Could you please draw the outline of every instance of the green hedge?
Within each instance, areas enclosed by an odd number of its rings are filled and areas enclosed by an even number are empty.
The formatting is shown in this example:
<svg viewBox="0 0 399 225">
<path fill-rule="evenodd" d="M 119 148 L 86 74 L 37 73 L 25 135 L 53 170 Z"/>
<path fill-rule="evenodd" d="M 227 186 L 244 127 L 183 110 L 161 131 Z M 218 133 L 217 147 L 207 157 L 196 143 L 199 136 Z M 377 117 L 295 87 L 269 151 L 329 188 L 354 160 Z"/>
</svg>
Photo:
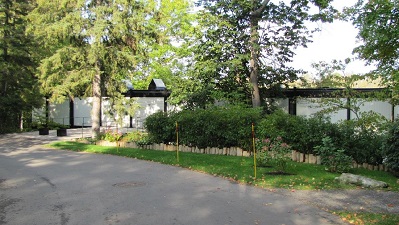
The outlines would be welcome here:
<svg viewBox="0 0 399 225">
<path fill-rule="evenodd" d="M 358 163 L 367 163 L 375 165 L 381 164 L 383 160 L 382 147 L 385 136 L 384 132 L 385 128 L 385 124 L 381 124 L 379 129 L 375 130 L 360 125 L 358 121 L 346 121 L 339 123 L 332 123 L 328 120 L 324 118 L 318 117 L 307 118 L 299 116 L 293 116 L 281 111 L 277 111 L 272 114 L 265 117 L 257 126 L 257 134 L 258 138 L 275 138 L 279 136 L 288 144 L 300 152 L 308 154 L 315 154 L 314 148 L 322 144 L 323 137 L 329 137 L 337 148 L 345 150 L 345 154 L 352 157 Z"/>
<path fill-rule="evenodd" d="M 333 137 L 339 135 L 338 126 L 325 119 L 319 117 L 309 118 L 305 118 L 303 117 L 290 115 L 284 112 L 279 110 L 265 117 L 257 127 L 257 134 L 258 138 L 273 138 L 282 137 L 285 142 L 293 147 L 293 149 L 297 150 L 303 153 L 310 154 L 314 153 L 314 147 L 322 144 L 322 138 L 326 136 Z M 336 137 L 335 139 L 340 139 L 340 137 Z"/>
<path fill-rule="evenodd" d="M 251 138 L 251 123 L 257 123 L 261 118 L 261 110 L 257 109 L 236 107 L 221 108 L 216 106 L 215 108 L 207 109 L 186 110 L 176 113 L 163 113 L 159 112 L 148 117 L 145 122 L 145 127 L 153 141 L 159 143 L 172 143 L 176 142 L 176 122 L 178 122 L 179 128 L 179 143 L 190 146 L 196 146 L 200 148 L 209 147 L 227 147 L 238 146 L 246 149 L 250 148 Z"/>
<path fill-rule="evenodd" d="M 367 163 L 377 165 L 383 162 L 382 144 L 385 137 L 384 132 L 376 132 L 375 130 L 360 127 L 356 121 L 347 121 L 340 123 L 332 123 L 327 119 L 319 117 L 306 118 L 299 116 L 292 116 L 280 110 L 268 115 L 262 116 L 262 112 L 258 109 L 234 107 L 227 108 L 216 108 L 208 109 L 186 110 L 176 113 L 157 113 L 149 116 L 145 122 L 145 126 L 153 142 L 158 143 L 176 143 L 176 121 L 179 125 L 180 144 L 202 148 L 207 147 L 228 147 L 237 146 L 247 150 L 252 150 L 251 131 L 251 125 L 254 121 L 256 138 L 262 140 L 268 138 L 275 138 L 280 137 L 294 149 L 307 154 L 315 154 L 314 148 L 323 144 L 322 139 L 328 136 L 337 148 L 345 150 L 345 154 L 352 157 L 357 163 Z"/>
</svg>

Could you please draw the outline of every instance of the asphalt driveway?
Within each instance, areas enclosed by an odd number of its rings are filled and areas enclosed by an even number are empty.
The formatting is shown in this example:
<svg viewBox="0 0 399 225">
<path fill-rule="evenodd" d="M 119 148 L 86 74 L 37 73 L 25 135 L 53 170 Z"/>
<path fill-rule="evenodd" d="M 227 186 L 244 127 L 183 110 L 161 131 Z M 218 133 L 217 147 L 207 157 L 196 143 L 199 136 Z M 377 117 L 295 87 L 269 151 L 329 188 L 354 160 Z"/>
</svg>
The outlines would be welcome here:
<svg viewBox="0 0 399 225">
<path fill-rule="evenodd" d="M 53 132 L 48 136 L 39 136 L 33 133 L 4 135 L 0 136 L 0 224 L 15 225 L 48 225 L 52 224 L 67 225 L 96 225 L 155 224 L 214 225 L 235 224 L 239 225 L 250 224 L 286 225 L 293 224 L 342 224 L 341 219 L 312 205 L 293 197 L 245 185 L 237 184 L 224 179 L 172 166 L 120 157 L 47 149 L 43 144 L 59 139 Z M 75 131 L 68 130 L 69 138 L 80 135 L 79 130 Z"/>
</svg>

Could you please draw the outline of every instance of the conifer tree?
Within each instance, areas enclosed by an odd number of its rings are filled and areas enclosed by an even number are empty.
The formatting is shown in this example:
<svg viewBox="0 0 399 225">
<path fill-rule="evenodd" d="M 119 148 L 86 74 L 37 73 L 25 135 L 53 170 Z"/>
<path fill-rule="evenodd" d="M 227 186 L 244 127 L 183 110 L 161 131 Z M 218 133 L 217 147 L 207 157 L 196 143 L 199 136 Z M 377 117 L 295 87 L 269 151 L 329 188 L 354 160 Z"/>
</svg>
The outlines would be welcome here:
<svg viewBox="0 0 399 225">
<path fill-rule="evenodd" d="M 55 1 L 37 0 L 37 8 L 29 15 L 32 23 L 31 30 L 37 38 L 43 41 L 43 46 L 46 50 L 46 56 L 42 61 L 40 67 L 40 79 L 45 92 L 52 96 L 52 99 L 62 99 L 66 97 L 81 96 L 85 94 L 93 97 L 92 114 L 92 138 L 97 137 L 100 127 L 101 97 L 106 95 L 111 98 L 122 98 L 122 94 L 127 88 L 121 80 L 143 74 L 150 61 L 150 54 L 159 42 L 169 42 L 168 33 L 163 33 L 171 28 L 158 26 L 156 22 L 160 17 L 165 1 L 149 0 L 61 0 Z"/>
<path fill-rule="evenodd" d="M 22 128 L 21 124 L 24 112 L 28 117 L 33 107 L 38 106 L 41 99 L 38 93 L 37 80 L 34 75 L 36 66 L 35 53 L 35 46 L 32 37 L 25 34 L 27 22 L 26 18 L 26 14 L 33 9 L 33 2 L 28 0 L 0 0 L 0 133 L 9 132 Z"/>
</svg>

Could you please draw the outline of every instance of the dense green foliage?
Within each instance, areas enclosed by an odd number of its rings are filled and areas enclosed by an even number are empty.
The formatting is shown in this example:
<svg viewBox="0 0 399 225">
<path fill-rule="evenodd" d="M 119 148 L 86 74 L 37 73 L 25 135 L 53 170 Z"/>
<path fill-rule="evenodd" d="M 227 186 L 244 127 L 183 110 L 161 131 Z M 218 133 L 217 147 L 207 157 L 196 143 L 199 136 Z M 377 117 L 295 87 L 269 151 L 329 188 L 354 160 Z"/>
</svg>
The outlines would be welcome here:
<svg viewBox="0 0 399 225">
<path fill-rule="evenodd" d="M 286 172 L 288 162 L 291 161 L 291 154 L 292 148 L 288 144 L 284 143 L 281 137 L 276 138 L 260 140 L 257 141 L 262 143 L 257 145 L 256 147 L 261 147 L 257 151 L 258 155 L 256 157 L 257 162 L 260 162 L 259 166 L 265 166 L 272 165 L 276 168 L 277 172 Z"/>
<path fill-rule="evenodd" d="M 392 101 L 397 105 L 399 98 L 399 88 L 397 84 L 397 81 L 399 77 L 399 66 L 398 62 L 399 58 L 399 2 L 398 0 L 381 0 L 369 1 L 359 0 L 356 5 L 346 10 L 347 15 L 354 25 L 354 26 L 360 30 L 358 36 L 360 44 L 354 50 L 360 58 L 365 60 L 371 64 L 376 64 L 377 68 L 373 74 L 377 77 L 381 77 L 386 85 L 392 89 Z"/>
<path fill-rule="evenodd" d="M 38 107 L 43 102 L 39 92 L 37 80 L 34 75 L 37 64 L 37 47 L 33 41 L 33 37 L 25 33 L 27 22 L 26 16 L 32 9 L 34 5 L 33 1 L 0 0 L 0 92 L 0 133 L 13 132 L 20 129 L 21 122 L 28 122 L 31 115 L 30 113 L 34 107 Z"/>
<path fill-rule="evenodd" d="M 337 136 L 339 133 L 338 126 L 320 117 L 307 118 L 298 116 L 293 116 L 279 110 L 272 114 L 266 116 L 257 126 L 257 136 L 260 138 L 275 138 L 280 137 L 296 150 L 305 153 L 313 153 L 314 147 L 322 143 L 321 139 L 325 136 Z"/>
<path fill-rule="evenodd" d="M 176 113 L 166 113 L 160 112 L 149 116 L 145 122 L 145 126 L 152 140 L 156 143 L 176 143 L 176 122 L 178 123 L 179 129 L 179 143 L 184 145 L 195 146 L 200 148 L 209 147 L 227 147 L 236 146 L 241 147 L 246 150 L 252 150 L 251 129 L 251 123 L 254 122 L 255 126 L 255 137 L 261 142 L 267 139 L 273 139 L 282 138 L 282 141 L 287 144 L 293 149 L 303 153 L 312 154 L 316 154 L 315 149 L 316 146 L 325 146 L 323 138 L 328 137 L 331 141 L 335 149 L 342 149 L 346 155 L 350 156 L 358 163 L 368 163 L 374 165 L 382 164 L 384 158 L 382 152 L 382 146 L 387 127 L 383 124 L 379 127 L 365 127 L 358 121 L 345 121 L 337 124 L 333 123 L 326 119 L 319 117 L 308 118 L 290 115 L 282 111 L 277 111 L 271 114 L 262 116 L 261 112 L 257 109 L 237 108 L 227 108 L 216 108 L 209 109 L 187 110 Z M 264 159 L 264 163 L 267 164 L 267 159 Z M 259 143 L 257 149 L 261 149 Z"/>
<path fill-rule="evenodd" d="M 296 150 L 305 153 L 315 153 L 314 148 L 323 144 L 322 139 L 325 137 L 330 137 L 334 145 L 339 149 L 345 150 L 345 154 L 350 155 L 357 163 L 367 163 L 375 165 L 381 164 L 383 160 L 381 150 L 383 141 L 385 137 L 385 131 L 387 127 L 384 123 L 377 127 L 364 127 L 363 121 L 346 121 L 339 123 L 332 123 L 327 119 L 320 117 L 314 117 L 308 118 L 290 115 L 281 111 L 278 111 L 274 113 L 266 116 L 257 126 L 257 136 L 260 138 L 276 138 L 279 136 Z"/>
<path fill-rule="evenodd" d="M 399 121 L 396 121 L 392 126 L 390 129 L 385 142 L 384 145 L 383 151 L 384 159 L 384 163 L 389 166 L 389 168 L 399 175 Z"/>
<path fill-rule="evenodd" d="M 245 0 L 240 1 L 224 0 L 200 0 L 199 3 L 202 7 L 198 21 L 202 31 L 195 44 L 194 51 L 195 63 L 192 77 L 199 80 L 197 86 L 193 86 L 194 92 L 192 97 L 202 97 L 201 102 L 222 98 L 228 98 L 235 102 L 240 95 L 241 102 L 250 103 L 255 107 L 261 106 L 261 96 L 263 91 L 271 86 L 285 84 L 290 81 L 295 80 L 301 71 L 289 66 L 294 54 L 294 49 L 301 46 L 306 46 L 311 40 L 313 30 L 309 30 L 305 23 L 318 21 L 327 22 L 332 21 L 332 15 L 335 11 L 330 7 L 330 0 L 315 1 L 297 0 L 289 1 L 273 1 L 265 0 L 261 1 Z M 196 95 L 199 91 L 202 95 Z"/>
<path fill-rule="evenodd" d="M 39 68 L 40 70 L 39 76 L 43 92 L 54 100 L 62 100 L 69 97 L 88 95 L 93 97 L 92 114 L 92 120 L 93 138 L 100 133 L 101 96 L 109 96 L 112 106 L 124 104 L 125 107 L 119 107 L 113 111 L 119 119 L 127 113 L 132 114 L 131 110 L 122 110 L 134 107 L 133 99 L 125 100 L 123 94 L 127 89 L 124 80 L 143 80 L 150 75 L 144 71 L 154 72 L 154 76 L 160 73 L 156 68 L 170 68 L 167 72 L 177 69 L 174 61 L 177 57 L 174 49 L 171 45 L 173 41 L 182 41 L 189 27 L 190 20 L 186 16 L 188 12 L 189 3 L 185 0 L 172 1 L 168 0 L 134 1 L 123 0 L 113 1 L 98 0 L 92 1 L 81 0 L 65 1 L 49 1 L 39 0 L 35 9 L 29 14 L 30 24 L 30 31 L 40 43 L 45 52 Z"/>
<path fill-rule="evenodd" d="M 315 147 L 315 153 L 316 153 L 321 156 L 322 161 L 321 164 L 325 165 L 327 170 L 331 172 L 336 172 L 340 173 L 347 172 L 350 170 L 352 163 L 353 159 L 345 154 L 345 150 L 341 149 L 337 149 L 337 148 L 333 143 L 330 137 L 324 137 L 322 140 L 322 145 L 318 146 Z"/>
<path fill-rule="evenodd" d="M 210 109 L 185 110 L 177 113 L 170 113 L 168 114 L 160 112 L 147 117 L 145 124 L 147 130 L 155 142 L 162 143 L 176 142 L 176 121 L 178 124 L 180 142 L 178 143 L 190 146 L 196 146 L 200 148 L 209 147 L 226 147 L 237 146 L 246 149 L 250 149 L 251 137 L 251 126 L 253 122 L 256 123 L 260 120 L 261 113 L 260 109 L 256 109 L 236 107 L 222 108 L 217 107 Z"/>
</svg>

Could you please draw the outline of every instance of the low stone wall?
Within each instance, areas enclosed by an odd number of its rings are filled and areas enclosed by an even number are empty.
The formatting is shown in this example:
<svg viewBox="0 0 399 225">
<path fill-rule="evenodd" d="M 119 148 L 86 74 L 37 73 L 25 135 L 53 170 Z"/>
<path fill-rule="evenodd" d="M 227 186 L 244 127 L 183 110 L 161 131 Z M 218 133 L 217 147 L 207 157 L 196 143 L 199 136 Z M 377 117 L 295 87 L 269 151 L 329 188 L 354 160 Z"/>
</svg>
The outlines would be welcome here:
<svg viewBox="0 0 399 225">
<path fill-rule="evenodd" d="M 205 148 L 191 147 L 183 145 L 179 145 L 179 151 L 183 152 L 187 152 L 205 154 L 226 155 L 247 157 L 251 156 L 251 153 L 242 149 L 237 147 L 225 148 L 214 148 L 209 147 Z M 151 150 L 168 151 L 177 151 L 177 145 L 159 144 L 155 144 L 140 146 L 133 142 L 112 142 L 101 140 L 95 143 L 98 145 L 105 146 L 133 148 L 147 149 Z M 310 154 L 305 154 L 298 151 L 293 150 L 291 154 L 291 159 L 296 162 L 315 164 L 321 164 L 321 157 Z M 388 171 L 387 167 L 383 165 L 370 165 L 366 163 L 361 164 L 353 163 L 352 168 L 364 168 L 370 170 Z"/>
</svg>

